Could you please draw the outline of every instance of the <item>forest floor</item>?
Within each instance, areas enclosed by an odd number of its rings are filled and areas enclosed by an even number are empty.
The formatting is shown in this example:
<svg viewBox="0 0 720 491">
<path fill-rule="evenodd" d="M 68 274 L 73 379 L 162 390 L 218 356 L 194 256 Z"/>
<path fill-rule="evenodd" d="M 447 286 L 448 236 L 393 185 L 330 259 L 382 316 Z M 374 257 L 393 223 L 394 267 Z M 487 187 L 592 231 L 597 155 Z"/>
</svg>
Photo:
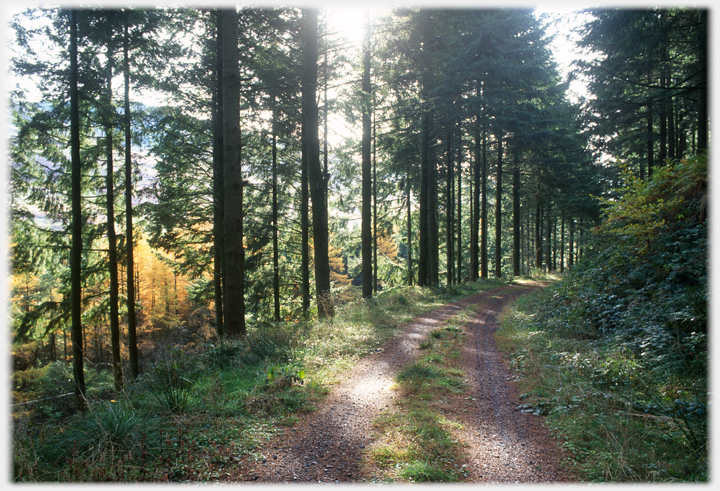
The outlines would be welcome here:
<svg viewBox="0 0 720 491">
<path fill-rule="evenodd" d="M 438 308 L 413 320 L 403 332 L 389 341 L 380 351 L 364 358 L 342 378 L 316 410 L 301 416 L 297 423 L 269 441 L 237 465 L 226 482 L 281 482 L 294 483 L 343 482 L 373 482 L 378 474 L 371 459 L 366 458 L 367 450 L 376 438 L 373 423 L 379 415 L 398 410 L 396 375 L 403 367 L 418 359 L 421 353 L 419 344 L 433 330 L 441 327 L 466 308 L 472 307 L 474 314 L 463 326 L 465 337 L 458 363 L 464 372 L 469 389 L 463 395 L 443 401 L 441 411 L 460 423 L 457 438 L 465 463 L 463 481 L 486 483 L 548 483 L 571 482 L 574 478 L 559 465 L 564 456 L 538 416 L 517 410 L 521 403 L 507 359 L 496 347 L 493 335 L 497 316 L 505 305 L 519 296 L 543 285 L 535 281 L 499 287 Z"/>
</svg>

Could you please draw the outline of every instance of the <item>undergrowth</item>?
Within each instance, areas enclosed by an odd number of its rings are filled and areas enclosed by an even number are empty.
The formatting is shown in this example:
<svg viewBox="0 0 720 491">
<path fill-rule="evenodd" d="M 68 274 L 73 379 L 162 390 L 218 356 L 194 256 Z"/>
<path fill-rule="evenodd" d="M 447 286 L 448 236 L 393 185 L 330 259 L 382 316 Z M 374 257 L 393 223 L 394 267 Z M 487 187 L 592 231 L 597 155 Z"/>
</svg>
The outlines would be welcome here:
<svg viewBox="0 0 720 491">
<path fill-rule="evenodd" d="M 606 221 L 599 228 L 593 251 L 554 287 L 523 297 L 501 315 L 498 344 L 511 353 L 513 367 L 522 374 L 523 409 L 547 416 L 547 423 L 563 441 L 575 471 L 589 481 L 624 482 L 702 482 L 708 480 L 707 425 L 707 221 L 705 217 L 705 175 L 704 160 L 681 161 L 659 170 L 650 182 L 644 183 L 627 174 L 624 195 L 607 209 Z"/>
<path fill-rule="evenodd" d="M 241 459 L 262 458 L 257 449 L 259 445 L 298 420 L 298 414 L 313 410 L 332 385 L 361 357 L 376 350 L 412 318 L 434 308 L 500 283 L 491 281 L 470 285 L 429 289 L 413 287 L 391 289 L 367 300 L 355 299 L 337 306 L 335 319 L 280 324 L 248 331 L 246 338 L 238 340 L 217 340 L 192 353 L 176 348 L 169 350 L 120 393 L 112 391 L 112 374 L 87 369 L 88 386 L 101 388 L 89 391 L 88 409 L 83 413 L 74 408 L 73 397 L 60 397 L 13 408 L 13 479 L 17 482 L 209 482 L 226 480 Z M 72 391 L 71 366 L 60 361 L 46 368 L 15 374 L 14 396 L 17 402 Z"/>
</svg>

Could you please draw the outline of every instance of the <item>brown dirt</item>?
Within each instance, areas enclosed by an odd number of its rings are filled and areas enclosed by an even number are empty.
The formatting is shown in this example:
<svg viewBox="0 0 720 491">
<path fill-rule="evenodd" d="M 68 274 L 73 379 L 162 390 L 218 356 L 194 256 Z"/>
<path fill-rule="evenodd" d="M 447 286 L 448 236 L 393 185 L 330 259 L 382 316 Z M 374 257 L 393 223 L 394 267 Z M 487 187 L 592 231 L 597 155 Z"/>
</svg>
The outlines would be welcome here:
<svg viewBox="0 0 720 491">
<path fill-rule="evenodd" d="M 559 465 L 562 455 L 538 416 L 517 411 L 516 407 L 520 404 L 507 362 L 497 350 L 493 338 L 496 316 L 509 301 L 540 285 L 536 284 L 500 287 L 439 308 L 415 319 L 407 329 L 386 344 L 383 351 L 363 358 L 330 393 L 318 410 L 302 417 L 298 423 L 264 445 L 259 451 L 265 457 L 260 460 L 247 459 L 238 466 L 229 481 L 284 482 L 363 482 L 370 478 L 370 471 L 361 465 L 363 449 L 371 443 L 371 424 L 380 412 L 391 406 L 395 393 L 392 389 L 395 374 L 419 355 L 418 343 L 429 333 L 469 306 L 474 305 L 479 313 L 464 327 L 467 335 L 462 359 L 474 400 L 471 407 L 464 406 L 462 411 L 452 411 L 462 419 L 464 448 L 470 463 L 468 481 L 491 483 L 567 482 L 573 480 Z"/>
</svg>

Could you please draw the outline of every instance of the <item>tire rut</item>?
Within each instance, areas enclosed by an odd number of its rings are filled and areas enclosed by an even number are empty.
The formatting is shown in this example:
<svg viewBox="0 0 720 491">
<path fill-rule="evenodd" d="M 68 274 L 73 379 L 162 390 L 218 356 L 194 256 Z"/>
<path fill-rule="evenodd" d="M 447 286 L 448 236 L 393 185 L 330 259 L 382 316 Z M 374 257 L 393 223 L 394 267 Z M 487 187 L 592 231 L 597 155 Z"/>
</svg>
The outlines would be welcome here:
<svg viewBox="0 0 720 491">
<path fill-rule="evenodd" d="M 506 425 L 515 423 L 508 415 L 507 405 L 513 396 L 507 389 L 507 374 L 492 343 L 492 336 L 486 334 L 500 309 L 509 300 L 529 290 L 525 287 L 511 285 L 479 293 L 457 302 L 445 305 L 414 319 L 404 331 L 385 344 L 384 350 L 361 359 L 342 382 L 334 388 L 315 412 L 302 416 L 299 422 L 262 446 L 259 451 L 265 458 L 255 462 L 246 458 L 229 481 L 284 482 L 364 482 L 368 477 L 360 464 L 364 448 L 371 443 L 372 423 L 379 414 L 390 405 L 394 396 L 393 385 L 396 372 L 419 356 L 418 344 L 432 330 L 443 325 L 468 306 L 481 303 L 488 306 L 472 322 L 463 358 L 471 365 L 465 367 L 479 403 L 476 412 L 483 412 L 464 422 L 472 460 L 475 464 L 469 476 L 471 481 L 515 482 L 498 472 L 488 473 L 480 460 L 488 458 L 485 452 L 476 449 L 492 441 L 491 449 L 502 449 L 501 465 L 511 469 L 517 467 L 518 457 L 528 452 L 514 455 L 517 442 L 524 436 L 533 437 L 535 433 L 516 436 Z M 544 481 L 558 481 L 557 473 L 530 473 L 521 474 Z M 535 461 L 523 458 L 520 464 L 526 467 Z M 502 408 L 492 404 L 492 400 L 503 400 Z"/>
</svg>

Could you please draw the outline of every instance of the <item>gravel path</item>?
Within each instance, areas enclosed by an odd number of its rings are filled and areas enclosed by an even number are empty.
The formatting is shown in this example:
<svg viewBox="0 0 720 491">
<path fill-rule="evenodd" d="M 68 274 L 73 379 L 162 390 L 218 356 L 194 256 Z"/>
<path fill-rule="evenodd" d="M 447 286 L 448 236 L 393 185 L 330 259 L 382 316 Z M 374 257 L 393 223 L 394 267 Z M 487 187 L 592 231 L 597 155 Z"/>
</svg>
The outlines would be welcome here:
<svg viewBox="0 0 720 491">
<path fill-rule="evenodd" d="M 468 334 L 463 358 L 472 389 L 475 393 L 475 405 L 464 418 L 466 449 L 472 463 L 468 480 L 476 482 L 559 482 L 568 480 L 558 465 L 560 454 L 537 417 L 516 411 L 519 402 L 505 363 L 495 347 L 492 336 L 496 315 L 508 301 L 533 287 L 512 285 L 474 295 L 461 301 L 443 306 L 415 319 L 406 330 L 387 343 L 383 351 L 363 358 L 323 402 L 318 410 L 305 416 L 294 426 L 259 449 L 266 458 L 258 462 L 246 461 L 238 467 L 230 481 L 282 482 L 310 483 L 325 482 L 364 482 L 368 477 L 360 465 L 363 448 L 370 443 L 371 425 L 376 416 L 391 404 L 394 393 L 392 389 L 395 374 L 419 355 L 418 343 L 430 332 L 470 305 L 480 306 L 479 315 L 465 327 Z"/>
</svg>

